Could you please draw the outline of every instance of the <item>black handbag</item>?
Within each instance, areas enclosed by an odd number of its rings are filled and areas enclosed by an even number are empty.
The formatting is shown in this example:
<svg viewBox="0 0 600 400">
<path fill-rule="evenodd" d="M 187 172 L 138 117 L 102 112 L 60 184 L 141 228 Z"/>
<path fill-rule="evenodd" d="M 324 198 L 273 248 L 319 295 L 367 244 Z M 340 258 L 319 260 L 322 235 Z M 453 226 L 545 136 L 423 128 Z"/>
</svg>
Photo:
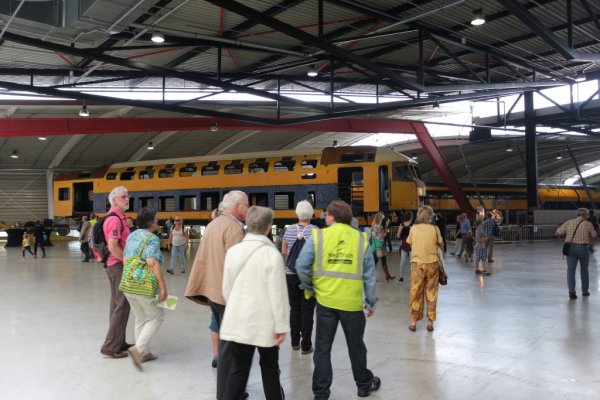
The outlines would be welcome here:
<svg viewBox="0 0 600 400">
<path fill-rule="evenodd" d="M 571 242 L 566 242 L 563 245 L 562 255 L 568 256 L 569 254 Z M 576 227 L 575 231 L 573 233 L 571 240 L 572 241 L 579 226 L 583 221 L 584 220 L 580 221 Z"/>
</svg>

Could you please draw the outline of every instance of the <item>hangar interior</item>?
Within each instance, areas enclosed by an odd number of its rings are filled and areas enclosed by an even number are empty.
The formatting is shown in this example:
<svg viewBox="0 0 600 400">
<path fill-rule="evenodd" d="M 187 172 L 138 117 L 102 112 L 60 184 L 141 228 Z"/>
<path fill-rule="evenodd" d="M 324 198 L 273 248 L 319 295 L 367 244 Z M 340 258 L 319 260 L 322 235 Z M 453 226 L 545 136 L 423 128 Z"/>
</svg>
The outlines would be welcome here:
<svg viewBox="0 0 600 400">
<path fill-rule="evenodd" d="M 0 53 L 0 112 L 6 118 L 0 128 L 0 166 L 4 205 L 0 219 L 14 224 L 24 212 L 31 217 L 45 217 L 52 176 L 62 171 L 85 171 L 119 162 L 284 149 L 367 143 L 381 145 L 386 128 L 375 121 L 366 132 L 312 130 L 299 124 L 366 117 L 424 122 L 444 139 L 435 141 L 459 182 L 527 183 L 526 160 L 534 158 L 526 152 L 524 103 L 527 92 L 534 95 L 537 167 L 540 184 L 560 185 L 569 177 L 598 165 L 599 110 L 598 101 L 600 6 L 594 1 L 537 1 L 421 0 L 407 1 L 301 0 L 275 1 L 129 0 L 43 1 L 14 0 L 3 2 Z M 417 158 L 424 181 L 439 181 L 441 176 L 420 142 L 400 134 L 386 139 L 386 146 Z M 155 129 L 140 130 L 136 118 L 200 118 L 196 129 L 181 130 L 166 123 Z M 110 126 L 113 120 L 132 119 L 119 132 L 101 133 L 97 119 Z M 492 135 L 468 139 L 473 127 L 490 128 Z M 491 115 L 478 117 L 476 109 L 485 103 L 493 109 Z M 566 91 L 553 99 L 552 89 L 566 86 Z M 586 176 L 587 184 L 594 185 L 600 174 Z M 473 25 L 472 20 L 481 13 L 485 24 Z M 57 129 L 41 129 L 56 123 L 63 124 Z M 84 106 L 90 116 L 78 116 Z M 231 121 L 248 123 L 243 128 Z"/>
</svg>

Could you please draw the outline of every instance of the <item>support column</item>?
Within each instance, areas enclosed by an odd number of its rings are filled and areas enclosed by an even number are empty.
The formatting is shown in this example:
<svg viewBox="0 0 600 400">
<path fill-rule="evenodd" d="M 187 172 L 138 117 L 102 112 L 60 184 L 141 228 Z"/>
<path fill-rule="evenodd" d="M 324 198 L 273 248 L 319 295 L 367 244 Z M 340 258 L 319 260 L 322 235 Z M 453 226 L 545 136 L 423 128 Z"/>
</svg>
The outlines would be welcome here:
<svg viewBox="0 0 600 400">
<path fill-rule="evenodd" d="M 453 196 L 457 204 L 462 211 L 470 216 L 474 216 L 474 210 L 461 187 L 458 181 L 449 166 L 443 154 L 431 136 L 423 123 L 411 123 L 414 131 L 419 142 L 429 157 L 450 192 Z"/>
<path fill-rule="evenodd" d="M 54 171 L 50 170 L 49 169 L 46 173 L 47 198 L 48 211 L 48 215 L 47 218 L 52 219 L 54 218 L 54 212 L 53 205 L 54 201 L 53 194 L 54 194 L 53 189 L 53 185 Z"/>
<path fill-rule="evenodd" d="M 528 91 L 524 93 L 525 113 L 525 125 L 526 165 L 527 187 L 527 205 L 529 210 L 531 211 L 538 208 L 538 172 L 537 157 L 536 134 L 535 109 L 534 110 L 533 91 Z"/>
</svg>

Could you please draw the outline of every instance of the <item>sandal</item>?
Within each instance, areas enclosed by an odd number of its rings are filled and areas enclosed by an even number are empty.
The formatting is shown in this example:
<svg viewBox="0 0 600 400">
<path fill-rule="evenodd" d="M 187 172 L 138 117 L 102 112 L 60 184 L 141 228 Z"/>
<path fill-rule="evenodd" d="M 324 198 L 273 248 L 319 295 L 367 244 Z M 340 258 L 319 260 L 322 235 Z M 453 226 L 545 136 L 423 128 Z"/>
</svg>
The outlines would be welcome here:
<svg viewBox="0 0 600 400">
<path fill-rule="evenodd" d="M 412 324 L 410 325 L 409 325 L 408 329 L 413 332 L 417 331 L 416 330 L 416 324 Z"/>
</svg>

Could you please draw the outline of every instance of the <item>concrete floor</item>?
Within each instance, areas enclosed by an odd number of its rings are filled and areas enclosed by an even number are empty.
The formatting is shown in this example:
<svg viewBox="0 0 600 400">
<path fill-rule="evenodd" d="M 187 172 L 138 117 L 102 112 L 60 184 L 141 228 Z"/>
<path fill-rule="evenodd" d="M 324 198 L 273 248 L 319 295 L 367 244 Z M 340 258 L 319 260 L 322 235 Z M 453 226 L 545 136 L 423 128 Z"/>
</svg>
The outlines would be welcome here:
<svg viewBox="0 0 600 400">
<path fill-rule="evenodd" d="M 414 334 L 407 329 L 408 282 L 382 282 L 381 269 L 378 290 L 380 302 L 374 316 L 368 320 L 366 336 L 369 366 L 382 380 L 382 388 L 370 398 L 379 399 L 598 399 L 600 388 L 600 319 L 598 315 L 600 304 L 598 260 L 592 255 L 590 265 L 591 297 L 569 301 L 566 286 L 566 264 L 561 255 L 560 242 L 527 244 L 521 248 L 511 244 L 497 245 L 491 277 L 474 276 L 473 266 L 448 255 L 449 285 L 441 288 L 435 332 L 428 334 L 422 321 Z M 0 399 L 83 399 L 88 400 L 149 399 L 215 399 L 215 372 L 210 365 L 212 357 L 208 330 L 209 310 L 182 298 L 176 311 L 167 311 L 166 320 L 151 346 L 160 359 L 146 365 L 143 373 L 137 372 L 130 359 L 112 360 L 98 353 L 107 328 L 109 290 L 104 270 L 93 264 L 81 263 L 77 243 L 58 243 L 48 250 L 48 258 L 21 260 L 20 249 L 0 247 L 1 292 L 5 301 L 0 329 L 0 340 L 3 344 L 0 368 Z M 287 339 L 280 352 L 282 381 L 288 400 L 311 400 L 312 358 L 292 350 Z M 343 334 L 339 328 L 332 356 L 334 375 L 331 399 L 357 399 Z M 264 399 L 256 356 L 248 386 L 251 399 Z M 169 294 L 183 296 L 189 274 L 167 276 Z M 399 259 L 395 253 L 389 263 L 397 274 Z M 133 340 L 133 314 L 128 327 L 128 339 Z"/>
</svg>

